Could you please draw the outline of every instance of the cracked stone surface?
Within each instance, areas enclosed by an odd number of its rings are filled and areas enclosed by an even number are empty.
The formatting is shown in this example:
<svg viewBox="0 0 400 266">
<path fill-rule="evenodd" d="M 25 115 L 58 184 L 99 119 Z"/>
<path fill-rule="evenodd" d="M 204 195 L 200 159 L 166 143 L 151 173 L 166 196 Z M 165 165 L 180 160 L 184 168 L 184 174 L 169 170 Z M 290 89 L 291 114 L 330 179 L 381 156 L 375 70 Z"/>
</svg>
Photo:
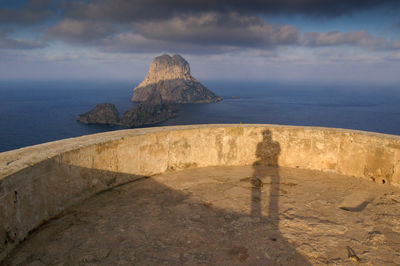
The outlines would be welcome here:
<svg viewBox="0 0 400 266">
<path fill-rule="evenodd" d="M 216 265 L 308 265 L 315 264 L 352 265 L 360 263 L 375 265 L 400 265 L 400 189 L 351 177 L 306 170 L 260 166 L 241 166 L 237 167 L 209 167 L 166 173 L 127 184 L 99 194 L 70 209 L 63 215 L 45 224 L 31 234 L 2 264 L 7 265 Z M 343 203 L 354 202 L 348 195 L 355 195 L 357 205 L 362 204 L 363 208 L 341 208 Z"/>
</svg>

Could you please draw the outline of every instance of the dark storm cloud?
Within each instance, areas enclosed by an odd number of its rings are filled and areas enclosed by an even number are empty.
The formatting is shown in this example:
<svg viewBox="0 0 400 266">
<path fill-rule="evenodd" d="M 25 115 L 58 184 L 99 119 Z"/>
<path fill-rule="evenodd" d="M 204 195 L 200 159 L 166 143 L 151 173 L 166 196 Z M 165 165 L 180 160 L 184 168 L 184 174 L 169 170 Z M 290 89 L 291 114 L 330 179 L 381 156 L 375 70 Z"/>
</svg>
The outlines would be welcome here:
<svg viewBox="0 0 400 266">
<path fill-rule="evenodd" d="M 185 0 L 134 0 L 130 1 L 124 0 L 92 0 L 94 1 L 67 2 L 66 7 L 68 15 L 79 18 L 104 19 L 109 19 L 115 21 L 138 21 L 159 19 L 163 20 L 177 15 L 202 13 L 207 12 L 215 12 L 224 13 L 237 12 L 249 14 L 301 14 L 313 16 L 323 16 L 332 17 L 350 14 L 355 11 L 374 8 L 386 5 L 400 7 L 400 1 L 396 0 L 246 0 L 193 0 L 189 1 Z"/>
<path fill-rule="evenodd" d="M 145 21 L 164 20 L 183 15 L 193 15 L 205 13 L 214 12 L 222 14 L 237 13 L 249 15 L 288 14 L 302 14 L 307 16 L 328 17 L 332 17 L 350 14 L 355 11 L 376 8 L 382 6 L 400 7 L 400 1 L 396 0 L 245 0 L 136 0 L 58 0 L 54 1 L 48 0 L 28 0 L 25 4 L 18 8 L 11 8 L 6 5 L 0 6 L 0 23 L 11 24 L 26 24 L 38 22 L 57 16 L 72 19 L 91 19 L 115 22 L 128 22 Z"/>
<path fill-rule="evenodd" d="M 211 12 L 226 13 L 237 12 L 250 15 L 271 14 L 303 14 L 307 16 L 321 16 L 332 17 L 350 14 L 355 11 L 375 8 L 382 6 L 400 7 L 400 1 L 396 0 L 245 0 L 138 0 L 59 0 L 55 1 L 47 0 L 28 0 L 22 7 L 15 9 L 7 7 L 0 7 L 0 22 L 5 23 L 31 23 L 38 22 L 57 15 L 64 14 L 69 18 L 88 19 L 94 19 L 129 22 L 138 21 L 154 20 L 158 19 L 163 20 L 179 15 L 187 15 Z"/>
<path fill-rule="evenodd" d="M 210 12 L 196 15 L 178 16 L 167 20 L 130 23 L 126 24 L 123 30 L 117 30 L 115 23 L 100 21 L 69 19 L 63 20 L 46 31 L 46 37 L 58 39 L 66 42 L 83 45 L 87 45 L 111 52 L 147 52 L 162 51 L 194 53 L 221 53 L 250 48 L 271 49 L 280 46 L 289 46 L 318 47 L 348 45 L 373 50 L 393 50 L 400 49 L 400 41 L 390 41 L 383 37 L 377 38 L 365 31 L 343 33 L 339 31 L 333 31 L 324 33 L 310 32 L 303 35 L 294 26 L 268 23 L 262 18 L 255 16 L 242 15 L 238 13 L 222 14 Z"/>
<path fill-rule="evenodd" d="M 186 47 L 190 50 L 195 50 L 194 47 L 198 47 L 202 50 L 210 50 L 215 49 L 219 51 L 250 47 L 257 47 L 267 49 L 282 45 L 326 46 L 346 44 L 366 47 L 365 42 L 370 46 L 377 45 L 386 46 L 373 38 L 352 36 L 359 33 L 351 33 L 344 36 L 338 36 L 344 34 L 320 33 L 310 33 L 303 37 L 295 27 L 288 25 L 281 25 L 269 23 L 263 19 L 260 15 L 277 14 L 303 14 L 307 16 L 317 16 L 333 17 L 351 13 L 358 10 L 378 7 L 384 5 L 400 6 L 400 1 L 394 0 L 249 0 L 190 0 L 94 0 L 90 1 L 78 0 L 63 2 L 63 19 L 46 31 L 46 36 L 77 44 L 114 47 L 110 50 L 132 51 L 153 49 L 158 50 L 171 47 Z"/>
<path fill-rule="evenodd" d="M 116 27 L 114 23 L 97 20 L 64 19 L 46 31 L 45 36 L 65 41 L 70 43 L 94 46 L 107 51 L 124 52 L 136 52 L 173 51 L 182 51 L 190 53 L 221 53 L 241 49 L 255 47 L 270 49 L 280 45 L 298 45 L 301 40 L 301 35 L 295 27 L 291 26 L 268 23 L 263 19 L 256 16 L 241 15 L 237 13 L 223 14 L 211 12 L 195 15 L 179 16 L 167 20 L 163 20 L 129 23 Z"/>
<path fill-rule="evenodd" d="M 37 42 L 29 41 L 30 40 L 17 39 L 9 38 L 4 32 L 0 32 L 0 49 L 32 49 L 41 48 L 45 47 L 45 44 Z"/>
<path fill-rule="evenodd" d="M 390 42 L 383 38 L 375 38 L 365 31 L 345 33 L 334 31 L 326 33 L 307 33 L 303 36 L 295 26 L 270 23 L 263 18 L 271 14 L 300 14 L 317 17 L 333 17 L 351 13 L 360 10 L 374 8 L 385 5 L 400 7 L 400 1 L 395 0 L 246 0 L 113 0 L 29 0 L 18 9 L 0 8 L 0 25 L 20 24 L 24 26 L 40 22 L 46 27 L 43 35 L 45 40 L 60 40 L 77 45 L 82 45 L 108 51 L 123 52 L 183 51 L 189 53 L 220 53 L 250 48 L 272 49 L 278 46 L 287 45 L 314 47 L 342 45 L 350 45 L 373 49 L 399 49 L 398 43 Z M 11 47 L 14 40 L 14 47 L 33 46 L 41 44 L 15 40 L 2 36 L 3 46 Z"/>
<path fill-rule="evenodd" d="M 149 39 L 164 40 L 166 41 L 171 40 L 188 43 L 192 43 L 204 45 L 230 45 L 250 47 L 259 47 L 257 46 L 269 47 L 281 45 L 295 44 L 299 42 L 300 34 L 298 30 L 292 26 L 273 24 L 269 24 L 264 20 L 258 17 L 242 15 L 236 13 L 222 14 L 214 13 L 205 13 L 195 16 L 176 17 L 165 21 L 157 21 L 138 23 L 134 24 L 134 31 Z"/>
<path fill-rule="evenodd" d="M 57 5 L 48 0 L 30 0 L 23 5 L 19 9 L 15 9 L 6 7 L 0 7 L 0 24 L 30 24 L 34 23 L 41 22 L 54 16 L 58 9 Z"/>
</svg>

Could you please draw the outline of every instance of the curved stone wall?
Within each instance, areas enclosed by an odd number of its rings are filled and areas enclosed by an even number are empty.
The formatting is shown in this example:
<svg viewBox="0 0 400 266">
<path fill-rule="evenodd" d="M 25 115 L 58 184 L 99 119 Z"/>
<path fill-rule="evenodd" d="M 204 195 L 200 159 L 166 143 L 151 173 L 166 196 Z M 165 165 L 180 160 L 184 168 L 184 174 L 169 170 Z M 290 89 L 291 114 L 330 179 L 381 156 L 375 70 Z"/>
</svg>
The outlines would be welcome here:
<svg viewBox="0 0 400 266">
<path fill-rule="evenodd" d="M 12 151 L 0 153 L 0 261 L 34 229 L 46 221 L 62 213 L 65 209 L 101 191 L 154 174 L 193 167 L 200 167 L 224 165 L 250 165 L 256 163 L 333 172 L 351 176 L 370 179 L 379 183 L 390 184 L 400 187 L 400 137 L 398 136 L 339 129 L 267 125 L 199 125 L 193 126 L 162 127 L 115 131 L 52 142 Z"/>
</svg>

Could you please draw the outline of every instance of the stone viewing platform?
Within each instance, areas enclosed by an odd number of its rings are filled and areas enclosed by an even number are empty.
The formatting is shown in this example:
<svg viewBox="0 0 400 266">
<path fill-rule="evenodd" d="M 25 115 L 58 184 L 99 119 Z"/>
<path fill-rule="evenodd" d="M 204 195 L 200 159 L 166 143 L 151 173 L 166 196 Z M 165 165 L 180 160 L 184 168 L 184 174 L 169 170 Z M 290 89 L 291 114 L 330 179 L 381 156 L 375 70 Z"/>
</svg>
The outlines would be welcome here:
<svg viewBox="0 0 400 266">
<path fill-rule="evenodd" d="M 63 140 L 0 153 L 0 259 L 4 265 L 83 264 L 148 264 L 281 265 L 300 265 L 323 264 L 351 265 L 358 262 L 372 264 L 399 265 L 400 258 L 400 137 L 389 135 L 341 129 L 268 125 L 197 125 L 192 126 L 163 127 L 116 131 Z"/>
</svg>

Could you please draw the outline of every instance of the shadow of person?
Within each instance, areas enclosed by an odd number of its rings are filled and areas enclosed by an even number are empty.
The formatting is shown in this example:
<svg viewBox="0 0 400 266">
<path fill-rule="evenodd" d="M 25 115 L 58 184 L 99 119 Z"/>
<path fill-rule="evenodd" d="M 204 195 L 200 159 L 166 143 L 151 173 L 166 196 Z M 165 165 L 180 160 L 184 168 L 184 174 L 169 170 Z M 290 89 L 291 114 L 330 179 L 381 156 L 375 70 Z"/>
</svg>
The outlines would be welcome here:
<svg viewBox="0 0 400 266">
<path fill-rule="evenodd" d="M 251 183 L 252 183 L 251 196 L 251 215 L 261 217 L 263 216 L 261 207 L 262 205 L 262 198 L 261 194 L 264 184 L 269 185 L 269 194 L 268 207 L 267 211 L 268 211 L 267 219 L 273 222 L 278 220 L 279 210 L 279 198 L 280 180 L 278 162 L 278 157 L 281 151 L 279 143 L 272 140 L 272 134 L 270 130 L 266 130 L 262 132 L 263 138 L 261 142 L 257 144 L 256 152 L 256 156 L 258 159 L 253 165 L 253 173 Z M 267 182 L 263 182 L 266 174 L 268 174 L 269 179 Z M 265 166 L 269 167 L 268 171 L 266 171 Z"/>
<path fill-rule="evenodd" d="M 278 160 L 281 150 L 279 142 L 273 140 L 271 130 L 264 130 L 262 133 L 263 140 L 257 144 L 256 151 L 257 160 L 253 164 L 253 173 L 251 177 L 251 192 L 250 215 L 255 218 L 259 218 L 262 223 L 268 224 L 270 234 L 268 239 L 277 245 L 276 253 L 277 257 L 268 262 L 272 264 L 295 265 L 311 265 L 286 239 L 281 233 L 279 227 L 279 203 L 281 178 L 279 172 L 279 167 Z M 286 247 L 284 251 L 279 247 Z"/>
</svg>

